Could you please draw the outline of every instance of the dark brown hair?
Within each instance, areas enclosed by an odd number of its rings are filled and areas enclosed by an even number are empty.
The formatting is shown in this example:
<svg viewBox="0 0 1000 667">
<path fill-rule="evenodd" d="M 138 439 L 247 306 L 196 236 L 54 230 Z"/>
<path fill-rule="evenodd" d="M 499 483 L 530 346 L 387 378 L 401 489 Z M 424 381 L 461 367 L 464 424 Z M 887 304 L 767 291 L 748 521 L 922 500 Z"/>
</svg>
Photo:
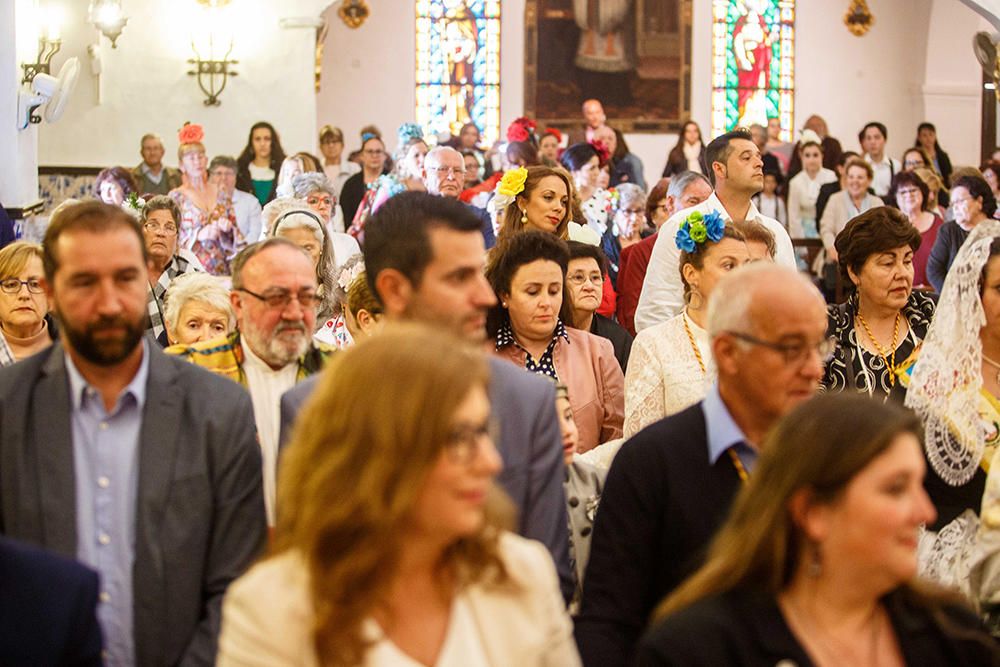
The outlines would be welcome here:
<svg viewBox="0 0 1000 667">
<path fill-rule="evenodd" d="M 654 186 L 647 197 L 646 206 L 646 217 L 648 225 L 653 225 L 653 214 L 660 201 L 666 198 L 671 180 L 664 177 Z"/>
<path fill-rule="evenodd" d="M 534 230 L 514 235 L 503 244 L 493 249 L 491 259 L 486 271 L 486 277 L 498 298 L 498 303 L 489 311 L 487 319 L 487 332 L 490 337 L 494 337 L 503 325 L 509 322 L 509 312 L 500 304 L 500 295 L 509 293 L 514 276 L 521 267 L 538 260 L 546 260 L 554 262 L 560 267 L 564 284 L 561 316 L 564 323 L 573 323 L 565 288 L 565 281 L 570 255 L 567 243 L 551 233 Z"/>
<path fill-rule="evenodd" d="M 881 206 L 870 209 L 849 221 L 846 226 L 837 236 L 834 244 L 839 257 L 839 266 L 844 279 L 850 284 L 849 269 L 858 274 L 870 256 L 904 246 L 909 246 L 915 253 L 921 243 L 921 235 L 902 212 L 892 207 Z"/>
<path fill-rule="evenodd" d="M 702 270 L 704 267 L 705 256 L 709 250 L 717 245 L 722 239 L 729 238 L 739 241 L 745 242 L 746 239 L 743 233 L 730 223 L 724 226 L 722 238 L 717 242 L 713 242 L 709 240 L 696 244 L 694 251 L 690 252 L 681 250 L 679 259 L 678 268 L 683 286 L 685 303 L 690 296 L 691 289 L 684 275 L 683 269 L 685 265 L 690 264 L 697 270 Z"/>
<path fill-rule="evenodd" d="M 586 243 L 575 241 L 568 241 L 567 244 L 569 251 L 569 262 L 578 259 L 593 259 L 597 264 L 603 276 L 608 273 L 608 261 L 606 255 L 600 247 Z"/>
<path fill-rule="evenodd" d="M 898 190 L 904 186 L 910 186 L 918 188 L 922 195 L 921 211 L 930 211 L 930 190 L 927 184 L 914 172 L 898 172 L 893 179 L 889 194 L 892 200 L 898 201 L 897 194 Z"/>
</svg>

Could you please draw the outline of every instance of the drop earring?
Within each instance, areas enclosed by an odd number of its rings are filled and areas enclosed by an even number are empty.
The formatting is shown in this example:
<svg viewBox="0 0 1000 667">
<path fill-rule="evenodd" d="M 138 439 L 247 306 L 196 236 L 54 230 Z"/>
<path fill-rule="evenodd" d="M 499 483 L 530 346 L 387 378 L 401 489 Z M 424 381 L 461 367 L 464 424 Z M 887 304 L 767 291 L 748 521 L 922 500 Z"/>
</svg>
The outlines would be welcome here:
<svg viewBox="0 0 1000 667">
<path fill-rule="evenodd" d="M 528 218 L 525 210 L 522 209 L 521 224 L 525 226 L 528 222 Z"/>
</svg>

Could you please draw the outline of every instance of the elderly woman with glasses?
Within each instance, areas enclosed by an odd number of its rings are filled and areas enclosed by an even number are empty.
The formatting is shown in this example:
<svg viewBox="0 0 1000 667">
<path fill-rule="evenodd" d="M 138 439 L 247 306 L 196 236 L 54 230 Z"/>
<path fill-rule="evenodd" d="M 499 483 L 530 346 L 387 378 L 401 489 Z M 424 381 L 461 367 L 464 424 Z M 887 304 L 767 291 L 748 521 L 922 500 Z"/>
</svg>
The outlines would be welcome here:
<svg viewBox="0 0 1000 667">
<path fill-rule="evenodd" d="M 914 275 L 913 258 L 921 243 L 920 233 L 903 213 L 894 208 L 881 206 L 869 210 L 851 220 L 835 240 L 841 274 L 854 288 L 846 303 L 829 306 L 829 331 L 838 341 L 833 357 L 827 365 L 822 384 L 827 391 L 844 391 L 865 393 L 879 400 L 904 401 L 906 390 L 897 377 L 910 361 L 910 357 L 924 339 L 935 310 L 935 302 L 928 296 L 912 289 Z"/>
<path fill-rule="evenodd" d="M 643 231 L 647 229 L 646 224 L 646 193 L 641 187 L 633 183 L 621 183 L 615 187 L 612 196 L 613 223 L 618 233 L 618 241 L 622 250 L 641 241 Z"/>
<path fill-rule="evenodd" d="M 178 249 L 178 226 L 181 216 L 180 208 L 173 198 L 163 195 L 158 195 L 147 201 L 141 212 L 140 221 L 142 225 L 146 248 L 149 259 L 149 285 L 147 293 L 147 309 L 150 319 L 149 334 L 165 348 L 169 343 L 164 320 L 164 297 L 169 286 L 174 278 L 192 271 L 205 271 L 195 255 L 181 255 Z"/>
<path fill-rule="evenodd" d="M 628 363 L 633 337 L 615 321 L 596 312 L 601 303 L 603 295 L 604 277 L 607 273 L 607 260 L 600 248 L 590 244 L 574 241 L 568 241 L 570 255 L 566 278 L 566 291 L 573 317 L 569 325 L 607 339 L 613 344 L 616 358 L 623 372 L 627 372 Z"/>
<path fill-rule="evenodd" d="M 56 335 L 54 327 L 50 322 L 48 301 L 41 282 L 44 276 L 42 247 L 37 244 L 16 241 L 0 250 L 0 366 L 8 366 L 40 351 L 51 345 Z"/>
</svg>

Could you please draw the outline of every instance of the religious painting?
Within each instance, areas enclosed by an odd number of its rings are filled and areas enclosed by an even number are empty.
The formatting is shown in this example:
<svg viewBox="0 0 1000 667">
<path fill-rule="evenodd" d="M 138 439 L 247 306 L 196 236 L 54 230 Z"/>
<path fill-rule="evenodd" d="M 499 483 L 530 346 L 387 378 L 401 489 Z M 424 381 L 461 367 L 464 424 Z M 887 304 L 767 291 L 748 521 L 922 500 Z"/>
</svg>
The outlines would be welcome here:
<svg viewBox="0 0 1000 667">
<path fill-rule="evenodd" d="M 500 77 L 500 0 L 416 0 L 416 119 L 426 133 L 458 135 L 462 126 L 471 121 L 480 129 L 484 143 L 491 144 L 499 137 Z"/>
<path fill-rule="evenodd" d="M 607 117 L 615 120 L 615 126 L 627 132 L 662 132 L 677 128 L 690 113 L 690 78 L 691 0 L 526 0 L 525 33 L 526 44 L 525 99 L 526 114 L 545 126 L 559 127 L 572 132 L 582 127 L 581 108 L 583 101 L 594 97 L 602 102 Z"/>
<path fill-rule="evenodd" d="M 770 118 L 780 119 L 782 141 L 794 142 L 794 30 L 795 0 L 713 0 L 712 137 L 738 127 L 757 123 L 766 127 Z"/>
</svg>

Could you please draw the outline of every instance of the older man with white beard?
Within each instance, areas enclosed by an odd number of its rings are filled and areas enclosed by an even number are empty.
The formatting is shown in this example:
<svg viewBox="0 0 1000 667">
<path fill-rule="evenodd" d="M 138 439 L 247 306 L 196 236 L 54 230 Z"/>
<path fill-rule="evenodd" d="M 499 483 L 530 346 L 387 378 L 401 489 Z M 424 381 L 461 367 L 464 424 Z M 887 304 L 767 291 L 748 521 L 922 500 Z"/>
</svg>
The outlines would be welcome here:
<svg viewBox="0 0 1000 667">
<path fill-rule="evenodd" d="M 231 301 L 237 316 L 237 330 L 225 337 L 197 343 L 191 346 L 178 345 L 167 349 L 168 353 L 180 355 L 198 366 L 230 378 L 244 386 L 250 392 L 263 461 L 264 492 L 269 526 L 274 524 L 276 465 L 280 427 L 280 399 L 282 394 L 310 375 L 322 369 L 333 350 L 313 342 L 318 297 L 316 274 L 313 262 L 307 253 L 290 241 L 278 236 L 246 247 L 232 262 L 232 284 Z"/>
</svg>

